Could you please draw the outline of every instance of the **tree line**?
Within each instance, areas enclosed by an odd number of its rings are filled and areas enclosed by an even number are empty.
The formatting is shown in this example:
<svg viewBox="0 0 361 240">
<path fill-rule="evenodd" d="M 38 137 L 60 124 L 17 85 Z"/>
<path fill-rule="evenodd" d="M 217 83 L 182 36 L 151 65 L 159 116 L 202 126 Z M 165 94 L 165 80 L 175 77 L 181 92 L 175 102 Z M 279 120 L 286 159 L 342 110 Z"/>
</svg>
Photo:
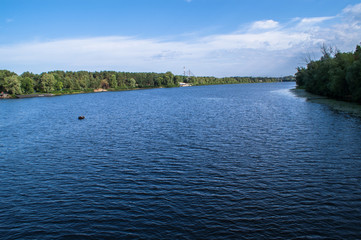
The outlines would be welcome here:
<svg viewBox="0 0 361 240">
<path fill-rule="evenodd" d="M 62 93 L 85 92 L 89 92 L 99 88 L 115 90 L 138 88 L 163 87 L 174 87 L 183 79 L 179 76 L 174 76 L 171 72 L 161 73 L 135 73 L 108 71 L 95 72 L 81 71 L 74 72 L 70 71 L 53 71 L 36 74 L 28 72 L 18 75 L 15 73 L 8 70 L 0 70 L 0 91 L 15 95 L 22 94 L 30 94 L 35 92 L 40 93 Z"/>
<path fill-rule="evenodd" d="M 75 72 L 71 71 L 53 71 L 36 74 L 29 72 L 25 72 L 20 75 L 8 70 L 0 70 L 0 92 L 16 95 L 38 93 L 53 93 L 62 94 L 80 92 L 91 92 L 99 88 L 113 90 L 119 90 L 139 88 L 178 87 L 180 82 L 185 82 L 194 85 L 229 84 L 240 83 L 269 82 L 294 80 L 292 76 L 281 78 L 242 77 L 229 77 L 225 78 L 205 77 L 190 77 L 179 75 L 175 75 L 170 72 L 162 73 L 136 73 L 126 72 L 104 71 L 97 72 L 79 71 Z"/>
<path fill-rule="evenodd" d="M 192 84 L 193 85 L 207 85 L 226 84 L 232 84 L 247 83 L 251 83 L 272 82 L 278 82 L 295 81 L 295 80 L 294 76 L 287 76 L 285 77 L 226 77 L 222 78 L 210 77 L 190 77 L 185 80 L 187 82 Z"/>
<path fill-rule="evenodd" d="M 357 44 L 355 52 L 341 52 L 330 47 L 323 46 L 322 49 L 323 56 L 318 61 L 309 61 L 306 67 L 298 67 L 296 75 L 296 82 L 298 87 L 305 88 L 308 92 L 333 98 L 361 103 L 361 46 Z"/>
</svg>

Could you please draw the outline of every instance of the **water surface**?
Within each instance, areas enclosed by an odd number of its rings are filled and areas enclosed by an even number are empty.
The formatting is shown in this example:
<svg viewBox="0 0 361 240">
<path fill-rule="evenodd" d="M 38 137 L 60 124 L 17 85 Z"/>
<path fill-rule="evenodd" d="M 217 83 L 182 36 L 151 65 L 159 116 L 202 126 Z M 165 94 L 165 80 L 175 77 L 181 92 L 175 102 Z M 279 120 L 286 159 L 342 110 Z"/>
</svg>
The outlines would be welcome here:
<svg viewBox="0 0 361 240">
<path fill-rule="evenodd" d="M 292 94 L 289 89 L 294 88 L 294 83 L 263 83 L 146 90 L 73 95 L 49 98 L 40 98 L 0 101 L 0 239 L 102 239 L 106 238 L 131 239 L 271 239 L 316 238 L 357 239 L 361 234 L 361 146 L 361 119 L 344 112 L 334 110 L 325 105 L 309 102 Z M 86 116 L 84 120 L 77 119 L 80 114 Z"/>
</svg>

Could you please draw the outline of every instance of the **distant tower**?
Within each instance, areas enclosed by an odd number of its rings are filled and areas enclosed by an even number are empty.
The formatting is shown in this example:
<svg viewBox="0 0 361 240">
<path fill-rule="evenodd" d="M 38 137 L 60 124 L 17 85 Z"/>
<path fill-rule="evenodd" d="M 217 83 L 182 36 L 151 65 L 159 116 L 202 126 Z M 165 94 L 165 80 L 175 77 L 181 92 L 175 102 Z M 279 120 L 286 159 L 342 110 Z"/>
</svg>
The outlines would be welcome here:
<svg viewBox="0 0 361 240">
<path fill-rule="evenodd" d="M 185 65 L 183 69 L 183 71 L 184 79 L 187 83 L 188 81 L 189 80 L 191 76 L 195 76 L 191 71 L 189 68 L 187 71 Z"/>
</svg>

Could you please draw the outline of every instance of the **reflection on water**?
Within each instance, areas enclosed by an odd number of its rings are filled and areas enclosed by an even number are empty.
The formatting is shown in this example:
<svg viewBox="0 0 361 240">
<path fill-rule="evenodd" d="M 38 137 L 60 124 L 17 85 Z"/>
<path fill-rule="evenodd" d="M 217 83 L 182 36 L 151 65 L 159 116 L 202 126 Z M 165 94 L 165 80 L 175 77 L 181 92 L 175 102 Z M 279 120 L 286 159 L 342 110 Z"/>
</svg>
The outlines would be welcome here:
<svg viewBox="0 0 361 240">
<path fill-rule="evenodd" d="M 305 90 L 301 89 L 293 89 L 289 92 L 296 96 L 304 98 L 311 102 L 316 103 L 322 104 L 331 108 L 332 110 L 337 111 L 348 114 L 351 114 L 355 116 L 361 117 L 361 106 L 360 104 L 342 101 L 331 99 L 325 97 L 312 94 L 306 92 Z"/>
</svg>

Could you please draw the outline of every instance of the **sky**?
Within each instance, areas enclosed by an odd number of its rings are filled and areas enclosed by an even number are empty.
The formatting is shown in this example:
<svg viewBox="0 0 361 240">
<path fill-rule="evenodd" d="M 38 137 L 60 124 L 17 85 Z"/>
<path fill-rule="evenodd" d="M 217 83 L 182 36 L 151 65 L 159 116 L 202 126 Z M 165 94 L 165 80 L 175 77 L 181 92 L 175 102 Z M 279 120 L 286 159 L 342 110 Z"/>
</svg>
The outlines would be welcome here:
<svg viewBox="0 0 361 240">
<path fill-rule="evenodd" d="M 6 69 L 20 74 L 26 71 L 37 73 L 55 70 L 74 71 L 98 71 L 109 70 L 131 72 L 163 72 L 170 71 L 176 74 L 183 74 L 184 67 L 197 76 L 214 76 L 218 77 L 237 76 L 259 76 L 276 77 L 293 75 L 298 67 L 306 65 L 307 59 L 317 60 L 321 54 L 320 48 L 323 44 L 334 47 L 344 52 L 354 51 L 355 47 L 361 42 L 361 0 L 201 0 L 0 0 L 0 69 Z"/>
</svg>

